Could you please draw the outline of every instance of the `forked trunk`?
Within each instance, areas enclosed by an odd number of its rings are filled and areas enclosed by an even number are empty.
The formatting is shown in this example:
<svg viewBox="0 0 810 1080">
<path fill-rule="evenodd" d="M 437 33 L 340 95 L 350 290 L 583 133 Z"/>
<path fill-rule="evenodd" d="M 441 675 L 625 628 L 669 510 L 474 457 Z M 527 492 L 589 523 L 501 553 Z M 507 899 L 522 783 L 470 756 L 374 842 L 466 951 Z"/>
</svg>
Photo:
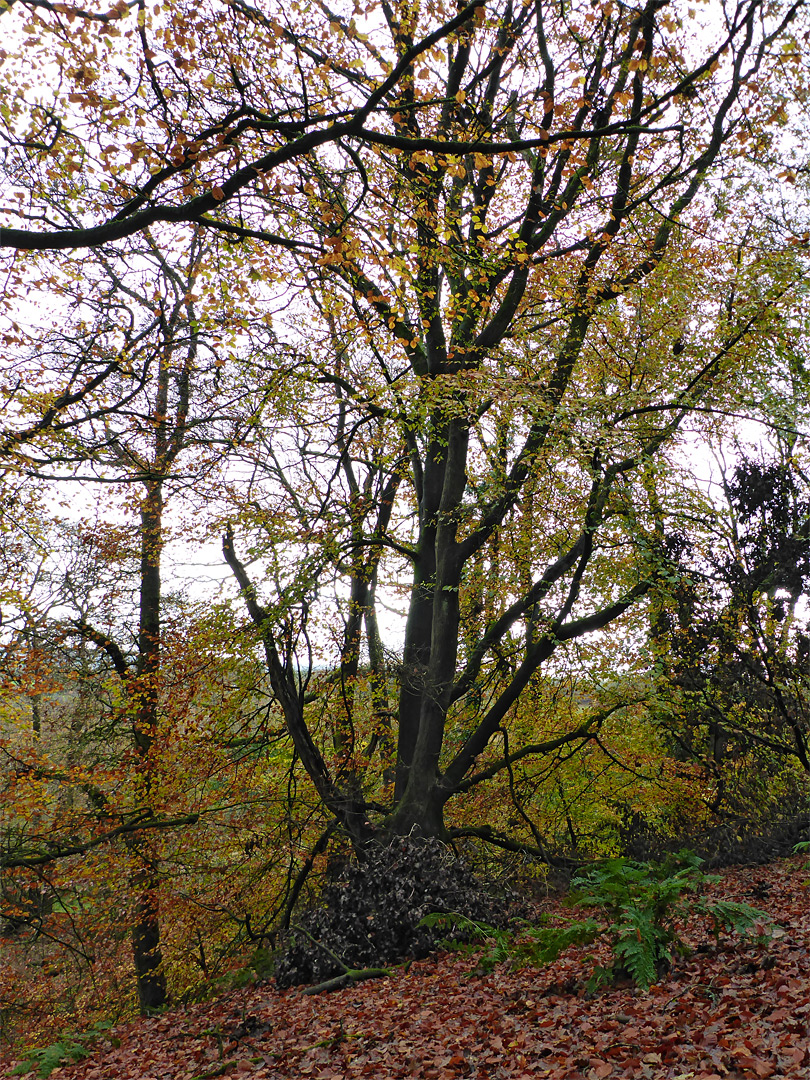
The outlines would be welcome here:
<svg viewBox="0 0 810 1080">
<path fill-rule="evenodd" d="M 434 788 L 419 792 L 412 789 L 406 792 L 403 798 L 396 807 L 389 823 L 389 832 L 395 836 L 408 836 L 426 839 L 437 839 L 446 840 L 448 835 L 444 820 L 444 799 L 438 797 L 438 790 L 434 784 Z"/>
</svg>

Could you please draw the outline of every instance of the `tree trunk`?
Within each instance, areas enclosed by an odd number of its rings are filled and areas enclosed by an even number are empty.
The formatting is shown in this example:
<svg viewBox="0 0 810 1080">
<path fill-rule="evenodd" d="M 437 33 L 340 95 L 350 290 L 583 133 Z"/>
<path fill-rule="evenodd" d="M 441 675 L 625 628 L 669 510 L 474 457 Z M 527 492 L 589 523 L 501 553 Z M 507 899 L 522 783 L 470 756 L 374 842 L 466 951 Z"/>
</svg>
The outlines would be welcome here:
<svg viewBox="0 0 810 1080">
<path fill-rule="evenodd" d="M 400 702 L 400 736 L 395 810 L 390 821 L 394 834 L 446 838 L 442 811 L 451 791 L 442 784 L 440 758 L 458 657 L 460 564 L 457 544 L 458 512 L 465 489 L 469 433 L 466 420 L 446 420 L 439 413 L 433 418 L 437 436 L 427 456 L 424 493 L 420 510 L 420 553 L 422 574 L 412 592 L 405 648 L 406 660 Z M 423 577 L 425 564 L 431 568 L 430 577 Z M 413 722 L 418 701 L 418 725 Z"/>
<path fill-rule="evenodd" d="M 418 774 L 411 773 L 418 781 L 409 783 L 406 793 L 397 805 L 389 822 L 387 831 L 394 836 L 411 836 L 425 839 L 432 838 L 446 840 L 448 835 L 443 816 L 446 799 L 435 778 L 420 778 Z"/>
<path fill-rule="evenodd" d="M 164 1006 L 167 1001 L 167 987 L 160 946 L 160 933 L 157 900 L 152 891 L 146 887 L 138 899 L 136 906 L 136 916 L 132 931 L 132 945 L 140 1013 L 145 1015 Z"/>
<path fill-rule="evenodd" d="M 141 572 L 138 653 L 134 725 L 134 740 L 139 763 L 144 800 L 148 802 L 151 783 L 149 759 L 158 723 L 158 676 L 160 664 L 160 632 L 162 521 L 163 496 L 161 479 L 148 482 L 141 509 Z M 141 891 L 136 902 L 136 915 L 132 933 L 133 954 L 140 1010 L 144 1014 L 162 1007 L 167 1001 L 167 988 L 160 942 L 159 910 L 154 862 L 147 839 L 138 841 L 135 848 L 141 866 L 134 879 Z"/>
</svg>

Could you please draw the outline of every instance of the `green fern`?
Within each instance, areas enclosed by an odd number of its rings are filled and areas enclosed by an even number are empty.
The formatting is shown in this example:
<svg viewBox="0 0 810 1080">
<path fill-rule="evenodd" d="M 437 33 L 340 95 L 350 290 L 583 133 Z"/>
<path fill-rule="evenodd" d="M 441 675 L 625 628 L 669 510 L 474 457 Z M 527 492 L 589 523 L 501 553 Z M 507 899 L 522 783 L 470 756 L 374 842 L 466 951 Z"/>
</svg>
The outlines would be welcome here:
<svg viewBox="0 0 810 1080">
<path fill-rule="evenodd" d="M 69 1040 L 55 1042 L 48 1046 L 27 1051 L 24 1059 L 11 1070 L 12 1075 L 21 1075 L 31 1072 L 35 1067 L 39 1077 L 46 1078 L 57 1068 L 68 1063 L 75 1063 L 89 1055 L 90 1049 Z"/>
<path fill-rule="evenodd" d="M 743 903 L 707 900 L 702 894 L 705 886 L 721 879 L 701 872 L 702 860 L 690 851 L 682 851 L 659 863 L 642 864 L 623 858 L 608 860 L 592 868 L 575 881 L 569 900 L 573 906 L 597 909 L 600 915 L 558 927 L 519 922 L 510 931 L 475 922 L 456 913 L 428 915 L 420 925 L 455 931 L 471 941 L 484 942 L 489 946 L 478 961 L 478 971 L 489 972 L 499 963 L 542 966 L 554 961 L 570 946 L 591 943 L 601 935 L 607 935 L 615 958 L 609 967 L 595 966 L 588 982 L 589 991 L 626 976 L 642 989 L 647 990 L 678 955 L 688 955 L 688 948 L 680 935 L 679 927 L 696 916 L 707 920 L 716 939 L 722 930 L 744 934 L 756 928 L 758 942 L 767 941 L 769 920 L 766 914 Z"/>
<path fill-rule="evenodd" d="M 556 960 L 564 951 L 573 946 L 592 943 L 602 933 L 602 928 L 596 920 L 590 918 L 585 920 L 572 922 L 562 927 L 532 927 L 525 948 L 526 962 L 539 966 L 543 966 Z M 522 947 L 519 941 L 518 950 Z"/>
<path fill-rule="evenodd" d="M 802 841 L 793 846 L 793 850 L 794 854 L 805 853 L 810 853 L 810 841 Z M 810 858 L 805 863 L 805 869 L 810 870 Z M 810 882 L 805 882 L 805 884 L 810 884 Z"/>
<path fill-rule="evenodd" d="M 44 1047 L 29 1049 L 25 1054 L 23 1059 L 11 1071 L 11 1075 L 24 1075 L 36 1069 L 39 1077 L 45 1080 L 51 1073 L 62 1065 L 75 1063 L 88 1056 L 92 1051 L 93 1044 L 100 1038 L 108 1033 L 113 1024 L 112 1020 L 102 1020 L 96 1022 L 88 1031 L 62 1035 L 59 1041 Z"/>
<path fill-rule="evenodd" d="M 770 935 L 764 931 L 770 921 L 762 912 L 746 904 L 727 901 L 717 901 L 710 904 L 695 904 L 695 911 L 708 917 L 712 925 L 712 931 L 715 938 L 719 938 L 720 930 L 731 931 L 744 936 L 753 928 L 760 926 L 763 930 L 756 936 L 767 939 Z"/>
<path fill-rule="evenodd" d="M 510 953 L 511 935 L 508 931 L 491 926 L 489 924 L 476 922 L 461 914 L 453 913 L 431 913 L 418 922 L 420 927 L 436 928 L 455 933 L 455 937 L 442 939 L 442 944 L 446 947 L 456 948 L 463 947 L 468 943 L 485 942 L 490 948 L 479 958 L 478 969 L 485 973 L 491 972 L 495 966 L 509 958 Z M 459 941 L 459 936 L 467 941 Z"/>
<path fill-rule="evenodd" d="M 647 988 L 657 980 L 659 965 L 670 960 L 671 956 L 668 946 L 671 935 L 662 929 L 655 921 L 651 911 L 635 907 L 630 907 L 624 910 L 625 918 L 623 922 L 611 925 L 607 931 L 611 937 L 613 953 L 617 960 L 611 972 L 614 977 L 624 971 L 637 985 Z"/>
<path fill-rule="evenodd" d="M 556 960 L 562 952 L 573 945 L 592 943 L 603 930 L 597 921 L 590 919 L 570 923 L 563 927 L 554 927 L 534 924 L 521 920 L 514 924 L 515 929 L 510 931 L 475 922 L 457 913 L 429 914 L 419 924 L 423 926 L 458 931 L 473 942 L 484 942 L 490 946 L 479 958 L 476 970 L 481 973 L 490 973 L 498 963 L 509 962 L 513 967 L 534 966 L 543 966 Z M 444 939 L 443 944 L 453 946 L 458 943 L 451 939 Z"/>
<path fill-rule="evenodd" d="M 707 901 L 701 894 L 705 885 L 719 880 L 718 876 L 704 874 L 700 868 L 702 862 L 693 852 L 683 851 L 660 863 L 641 864 L 625 859 L 609 860 L 590 870 L 576 883 L 570 901 L 577 906 L 601 908 L 609 924 L 605 929 L 610 939 L 615 961 L 607 973 L 613 978 L 625 974 L 646 991 L 676 956 L 688 954 L 688 949 L 676 928 L 695 916 L 705 917 L 717 939 L 722 929 L 744 934 L 757 924 L 763 928 L 770 922 L 765 914 L 747 905 L 725 901 Z M 605 982 L 605 972 L 598 974 L 599 982 Z"/>
</svg>

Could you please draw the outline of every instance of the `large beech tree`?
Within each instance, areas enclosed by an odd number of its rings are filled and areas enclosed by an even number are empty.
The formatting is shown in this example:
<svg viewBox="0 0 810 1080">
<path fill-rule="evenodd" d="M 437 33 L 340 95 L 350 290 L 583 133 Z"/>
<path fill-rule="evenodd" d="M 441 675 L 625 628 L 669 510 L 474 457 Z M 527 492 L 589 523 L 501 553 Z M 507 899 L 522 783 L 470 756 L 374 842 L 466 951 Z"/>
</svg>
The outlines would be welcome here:
<svg viewBox="0 0 810 1080">
<path fill-rule="evenodd" d="M 272 541 L 299 563 L 262 583 L 240 558 L 240 530 L 269 519 L 260 499 L 246 504 L 224 547 L 263 641 L 269 674 L 296 750 L 329 811 L 360 845 L 376 831 L 444 835 L 447 801 L 525 755 L 589 737 L 589 726 L 490 756 L 534 679 L 564 644 L 604 629 L 636 605 L 656 581 L 655 530 L 648 527 L 646 475 L 697 409 L 725 409 L 746 366 L 750 339 L 775 319 L 791 282 L 756 276 L 756 216 L 746 198 L 741 163 L 773 165 L 791 101 L 804 95 L 804 1 L 729 0 L 705 11 L 674 0 L 443 4 L 267 4 L 137 5 L 96 11 L 18 0 L 2 19 L 26 12 L 21 51 L 7 61 L 15 90 L 3 114 L 8 197 L 0 244 L 9 251 L 9 292 L 47 281 L 56 252 L 113 243 L 166 222 L 224 233 L 241 251 L 241 273 L 264 296 L 288 282 L 299 286 L 297 365 L 266 362 L 276 410 L 244 447 L 285 506 Z M 359 754 L 349 689 L 324 741 L 321 720 L 311 724 L 315 686 L 310 617 L 314 573 L 342 580 L 349 599 L 339 652 L 339 678 L 350 689 L 365 646 L 373 678 L 373 736 Z M 374 601 L 378 580 L 408 566 L 409 600 L 401 664 L 386 672 Z M 367 778 L 370 758 L 391 747 L 380 792 Z M 33 89 L 44 63 L 60 73 L 50 94 Z M 280 392 L 279 372 L 296 391 L 293 403 Z M 281 416 L 296 433 L 281 446 Z M 391 675 L 397 675 L 397 703 L 389 703 Z M 749 247 L 734 246 L 748 224 Z M 485 582 L 510 570 L 500 588 Z"/>
<path fill-rule="evenodd" d="M 732 175 L 747 155 L 773 155 L 790 79 L 784 62 L 800 7 L 734 3 L 690 34 L 695 11 L 656 1 L 641 5 L 488 5 L 438 52 L 415 65 L 389 98 L 389 134 L 370 145 L 349 139 L 299 161 L 283 196 L 302 232 L 296 267 L 312 299 L 298 368 L 285 375 L 297 404 L 275 421 L 253 459 L 269 475 L 265 527 L 285 551 L 298 534 L 302 574 L 289 570 L 282 593 L 263 603 L 262 582 L 249 574 L 229 533 L 224 549 L 263 638 L 270 676 L 298 752 L 326 805 L 360 844 L 377 831 L 445 836 L 447 802 L 519 760 L 591 738 L 605 713 L 547 740 L 508 744 L 509 722 L 538 673 L 565 644 L 606 629 L 643 599 L 663 564 L 650 501 L 650 469 L 662 468 L 691 416 L 728 410 L 740 401 L 753 338 L 769 331 L 797 278 L 775 274 L 756 280 L 765 252 Z M 332 573 L 347 598 L 339 670 L 344 700 L 328 705 L 332 735 L 319 744 L 324 712 L 311 721 L 312 669 L 303 650 L 315 589 Z M 380 575 L 403 580 L 403 564 L 411 585 L 395 707 L 389 704 L 373 600 Z M 431 15 L 411 5 L 388 10 L 373 39 L 393 67 L 429 29 Z M 363 647 L 372 677 L 374 738 L 363 748 L 354 729 L 351 685 Z M 385 749 L 392 714 L 396 780 L 391 800 L 368 798 L 369 747 Z"/>
</svg>

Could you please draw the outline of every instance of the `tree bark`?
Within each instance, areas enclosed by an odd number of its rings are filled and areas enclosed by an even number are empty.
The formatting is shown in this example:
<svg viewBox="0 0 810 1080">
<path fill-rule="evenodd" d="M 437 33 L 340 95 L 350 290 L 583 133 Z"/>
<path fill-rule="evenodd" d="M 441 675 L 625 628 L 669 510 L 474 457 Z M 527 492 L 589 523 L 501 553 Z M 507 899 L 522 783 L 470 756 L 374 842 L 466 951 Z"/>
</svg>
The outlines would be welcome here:
<svg viewBox="0 0 810 1080">
<path fill-rule="evenodd" d="M 158 676 L 161 657 L 161 571 L 163 491 L 161 479 L 148 481 L 141 509 L 141 572 L 138 653 L 136 672 L 133 729 L 144 799 L 148 801 L 151 785 L 151 765 L 150 758 L 158 723 Z M 132 932 L 132 944 L 140 1012 L 145 1014 L 166 1005 L 168 997 L 160 940 L 159 905 L 153 855 L 149 850 L 149 838 L 136 837 L 131 845 L 140 866 L 134 878 L 140 890 L 135 907 L 135 921 Z"/>
<path fill-rule="evenodd" d="M 145 1015 L 163 1007 L 167 1001 L 167 986 L 160 943 L 160 930 L 157 898 L 152 890 L 144 887 L 136 903 L 135 920 L 132 931 L 132 945 L 140 1012 Z M 147 883 L 154 885 L 154 881 Z"/>
</svg>

